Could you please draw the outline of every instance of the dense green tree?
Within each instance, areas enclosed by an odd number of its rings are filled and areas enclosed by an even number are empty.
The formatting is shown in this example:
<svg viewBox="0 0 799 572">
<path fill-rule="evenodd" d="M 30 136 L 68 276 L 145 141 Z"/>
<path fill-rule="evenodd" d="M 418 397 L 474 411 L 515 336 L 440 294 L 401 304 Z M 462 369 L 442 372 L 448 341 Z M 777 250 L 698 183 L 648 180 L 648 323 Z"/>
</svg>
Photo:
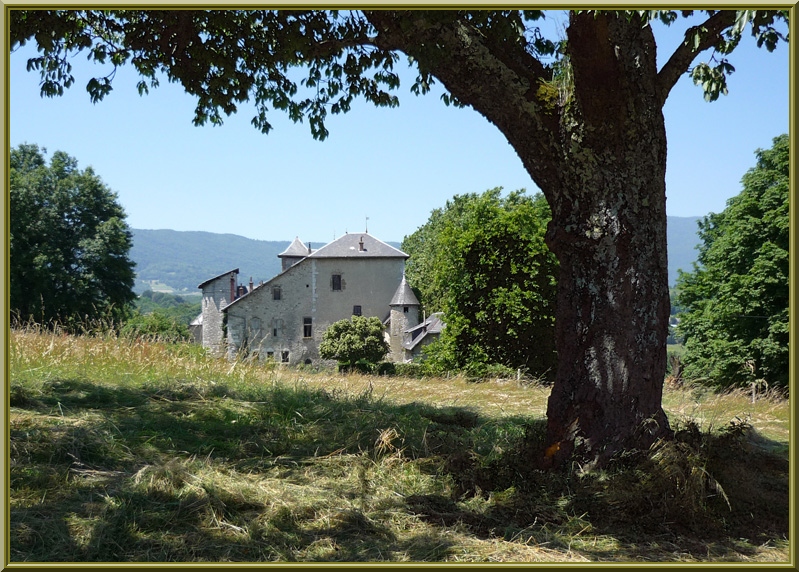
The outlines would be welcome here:
<svg viewBox="0 0 799 572">
<path fill-rule="evenodd" d="M 389 351 L 389 347 L 384 338 L 384 329 L 382 323 L 378 317 L 353 316 L 349 319 L 344 319 L 333 323 L 324 331 L 319 349 L 320 355 L 323 359 L 334 359 L 338 361 L 340 367 L 345 368 L 352 367 L 359 363 L 376 364 L 382 360 Z"/>
<path fill-rule="evenodd" d="M 145 314 L 136 312 L 126 321 L 120 332 L 124 336 L 135 338 L 142 338 L 172 343 L 192 340 L 193 337 L 185 323 L 163 311 L 158 310 Z"/>
<path fill-rule="evenodd" d="M 457 195 L 442 208 L 433 211 L 428 222 L 403 241 L 402 249 L 410 255 L 406 271 L 409 284 L 417 285 L 421 300 L 427 311 L 444 311 L 447 325 L 433 351 L 441 366 L 462 369 L 497 363 L 512 368 L 523 368 L 540 377 L 555 373 L 554 327 L 557 261 L 546 245 L 544 237 L 550 216 L 548 206 L 542 194 L 531 197 L 519 190 L 501 197 L 501 187 L 481 194 Z"/>
<path fill-rule="evenodd" d="M 10 308 L 15 319 L 47 323 L 58 322 L 65 326 L 85 325 L 96 319 L 119 320 L 125 317 L 133 300 L 134 265 L 128 256 L 131 245 L 131 234 L 125 220 L 125 214 L 115 195 L 89 167 L 79 171 L 77 161 L 62 151 L 55 152 L 47 165 L 43 151 L 36 145 L 22 144 L 10 152 L 10 195 L 9 202 L 10 242 L 9 246 Z"/>
<path fill-rule="evenodd" d="M 10 46 L 35 40 L 42 54 L 29 60 L 29 68 L 42 74 L 41 93 L 55 96 L 74 83 L 70 61 L 76 51 L 87 50 L 90 58 L 109 66 L 107 75 L 90 79 L 86 87 L 95 102 L 110 93 L 114 67 L 130 62 L 142 77 L 139 89 L 144 93 L 164 76 L 196 97 L 195 124 L 218 123 L 246 100 L 254 103 L 253 125 L 265 132 L 270 131 L 269 112 L 280 110 L 296 121 L 307 119 L 314 137 L 326 138 L 326 114 L 348 112 L 356 96 L 380 106 L 396 106 L 399 78 L 392 68 L 404 52 L 419 71 L 411 91 L 424 94 L 435 80 L 445 86 L 444 102 L 472 107 L 501 131 L 547 199 L 552 215 L 546 242 L 559 261 L 556 333 L 558 368 L 548 405 L 547 451 L 557 451 L 551 461 L 559 465 L 574 454 L 589 464 L 601 465 L 622 448 L 646 447 L 671 433 L 662 405 L 669 310 L 665 199 L 666 135 L 663 107 L 675 83 L 688 73 L 711 101 L 727 91 L 726 76 L 734 69 L 727 58 L 748 28 L 760 44 L 772 51 L 784 36 L 789 11 L 718 10 L 688 11 L 572 11 L 563 38 L 546 38 L 537 23 L 545 14 L 537 10 L 380 10 L 348 11 L 211 10 L 89 11 L 10 10 Z M 659 67 L 652 19 L 671 25 L 683 17 L 693 17 L 697 24 L 686 27 L 684 39 Z M 711 54 L 706 62 L 693 63 L 704 52 Z"/>
<path fill-rule="evenodd" d="M 169 318 L 173 318 L 181 324 L 188 325 L 201 313 L 201 302 L 188 302 L 183 296 L 162 292 L 154 292 L 148 289 L 138 297 L 135 302 L 136 309 L 141 314 L 147 314 L 157 312 Z M 192 299 L 199 299 L 193 296 Z"/>
<path fill-rule="evenodd" d="M 680 272 L 679 280 L 679 303 L 684 307 L 678 330 L 685 336 L 684 377 L 698 379 L 710 385 L 724 387 L 745 385 L 762 379 L 771 385 L 788 387 L 789 207 L 789 190 L 790 152 L 788 134 L 774 138 L 773 148 L 757 151 L 757 164 L 743 176 L 741 193 L 729 200 L 724 211 L 706 216 L 699 224 L 701 241 L 698 258 L 691 273 Z"/>
</svg>

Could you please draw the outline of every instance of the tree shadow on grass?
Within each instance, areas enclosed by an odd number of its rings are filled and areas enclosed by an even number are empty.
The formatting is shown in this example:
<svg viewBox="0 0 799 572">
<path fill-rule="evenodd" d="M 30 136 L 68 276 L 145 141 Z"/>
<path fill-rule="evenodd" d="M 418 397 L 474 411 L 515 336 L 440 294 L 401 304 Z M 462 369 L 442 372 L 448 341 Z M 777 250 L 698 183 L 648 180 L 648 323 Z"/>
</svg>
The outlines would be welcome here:
<svg viewBox="0 0 799 572">
<path fill-rule="evenodd" d="M 353 396 L 329 390 L 278 387 L 246 395 L 221 385 L 209 391 L 185 383 L 176 388 L 132 389 L 78 379 L 52 382 L 40 396 L 18 393 L 12 406 L 29 413 L 27 422 L 11 426 L 11 561 L 216 561 L 249 562 L 306 560 L 333 561 L 444 561 L 456 548 L 446 533 L 455 526 L 471 531 L 476 538 L 543 543 L 552 549 L 575 550 L 592 560 L 674 559 L 680 553 L 699 559 L 740 559 L 765 542 L 788 537 L 788 462 L 778 445 L 742 425 L 712 436 L 688 430 L 657 452 L 622 455 L 604 471 L 582 474 L 572 466 L 556 472 L 534 469 L 530 460 L 543 445 L 545 420 L 504 420 L 527 433 L 498 456 L 494 451 L 504 426 L 491 433 L 492 422 L 463 407 L 438 408 L 422 404 L 399 405 L 374 399 L 369 393 Z M 260 474 L 279 467 L 287 480 L 302 475 L 322 457 L 347 453 L 375 460 L 388 451 L 406 461 L 425 460 L 428 473 L 452 482 L 439 493 L 419 493 L 397 499 L 396 509 L 434 525 L 420 532 L 398 535 L 390 525 L 348 505 L 332 513 L 321 526 L 313 506 L 288 507 L 282 514 L 255 502 L 183 486 L 198 457 L 240 473 Z M 174 481 L 169 487 L 141 486 L 145 466 Z M 585 535 L 612 539 L 598 549 L 578 542 Z M 36 411 L 47 415 L 47 423 L 35 421 Z M 170 461 L 181 460 L 170 474 Z M 58 424 L 57 410 L 66 422 Z"/>
<path fill-rule="evenodd" d="M 423 560 L 444 558 L 451 543 L 435 534 L 406 535 L 397 540 L 389 527 L 352 508 L 339 511 L 321 528 L 313 511 L 304 506 L 281 516 L 256 503 L 252 504 L 189 485 L 192 470 L 211 465 L 250 474 L 281 468 L 286 478 L 303 472 L 321 457 L 348 453 L 378 460 L 386 451 L 401 452 L 403 459 L 448 455 L 451 451 L 474 446 L 468 431 L 480 423 L 476 413 L 460 408 L 439 408 L 417 404 L 397 405 L 375 399 L 369 394 L 350 396 L 334 391 L 277 387 L 242 396 L 230 388 L 216 386 L 212 393 L 188 383 L 141 389 L 115 386 L 80 378 L 62 378 L 45 383 L 40 394 L 17 389 L 11 405 L 20 413 L 11 430 L 11 561 L 71 562 L 90 561 L 292 561 L 300 555 L 309 560 L 363 561 L 416 558 Z"/>
<path fill-rule="evenodd" d="M 26 508 L 16 507 L 11 510 L 11 561 L 62 562 L 292 562 L 299 561 L 374 562 L 408 559 L 419 561 L 437 561 L 446 557 L 453 545 L 452 541 L 433 533 L 410 535 L 398 540 L 388 525 L 369 518 L 358 510 L 342 510 L 332 516 L 325 527 L 318 527 L 312 510 L 286 510 L 265 516 L 262 506 L 239 506 L 212 496 L 191 492 L 170 493 L 140 492 L 131 487 L 130 475 L 118 474 L 111 476 L 85 475 L 86 483 L 73 485 L 70 494 Z M 92 521 L 78 533 L 78 526 L 85 520 Z"/>
<path fill-rule="evenodd" d="M 713 434 L 701 433 L 695 425 L 677 433 L 675 441 L 661 443 L 651 451 L 628 452 L 615 458 L 606 470 L 582 473 L 576 464 L 557 471 L 538 470 L 530 462 L 531 456 L 542 449 L 543 421 L 514 449 L 495 462 L 483 465 L 476 459 L 463 454 L 447 463 L 459 498 L 422 494 L 408 498 L 408 510 L 439 526 L 466 525 L 477 537 L 513 539 L 524 535 L 532 542 L 576 551 L 592 560 L 674 560 L 687 556 L 700 560 L 745 560 L 756 555 L 761 547 L 787 542 L 789 528 L 789 462 L 781 444 L 767 439 L 746 424 L 732 424 L 726 430 Z M 479 504 L 480 510 L 469 509 L 468 498 L 490 498 L 492 502 Z M 586 543 L 579 536 L 587 532 Z"/>
</svg>

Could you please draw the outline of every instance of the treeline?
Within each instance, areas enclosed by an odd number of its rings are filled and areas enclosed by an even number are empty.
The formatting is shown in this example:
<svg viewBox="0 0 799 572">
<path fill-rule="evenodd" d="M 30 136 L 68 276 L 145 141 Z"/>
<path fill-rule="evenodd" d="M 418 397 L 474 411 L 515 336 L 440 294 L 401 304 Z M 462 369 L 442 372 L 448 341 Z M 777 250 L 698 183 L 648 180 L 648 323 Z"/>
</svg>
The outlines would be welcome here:
<svg viewBox="0 0 799 572">
<path fill-rule="evenodd" d="M 201 296 L 184 296 L 161 292 L 155 292 L 148 290 L 139 295 L 135 303 L 136 310 L 142 314 L 159 313 L 169 318 L 173 318 L 178 322 L 185 325 L 189 325 L 201 312 Z"/>
</svg>

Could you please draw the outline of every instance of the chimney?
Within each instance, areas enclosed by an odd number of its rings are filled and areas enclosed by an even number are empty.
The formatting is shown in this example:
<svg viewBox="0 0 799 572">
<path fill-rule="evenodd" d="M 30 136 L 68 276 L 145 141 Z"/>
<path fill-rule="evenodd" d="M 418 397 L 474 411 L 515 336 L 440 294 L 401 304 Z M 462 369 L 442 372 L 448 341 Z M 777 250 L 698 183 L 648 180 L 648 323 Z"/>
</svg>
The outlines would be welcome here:
<svg viewBox="0 0 799 572">
<path fill-rule="evenodd" d="M 312 252 L 311 244 L 309 241 L 308 246 L 308 254 L 311 254 Z"/>
<path fill-rule="evenodd" d="M 249 292 L 252 292 L 254 288 L 253 278 L 251 277 L 250 276 L 249 287 Z"/>
<path fill-rule="evenodd" d="M 359 251 L 363 251 L 365 250 L 364 247 L 363 236 L 360 237 L 359 246 Z"/>
</svg>

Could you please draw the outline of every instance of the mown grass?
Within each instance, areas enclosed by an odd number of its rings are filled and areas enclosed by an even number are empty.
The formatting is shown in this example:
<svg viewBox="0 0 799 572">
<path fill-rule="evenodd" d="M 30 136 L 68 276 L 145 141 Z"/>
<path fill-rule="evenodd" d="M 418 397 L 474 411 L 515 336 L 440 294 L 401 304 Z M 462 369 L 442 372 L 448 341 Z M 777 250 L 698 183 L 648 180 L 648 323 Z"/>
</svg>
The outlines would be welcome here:
<svg viewBox="0 0 799 572">
<path fill-rule="evenodd" d="M 771 393 L 753 402 L 745 391 L 719 395 L 691 387 L 669 388 L 663 399 L 678 438 L 648 451 L 621 455 L 604 471 L 584 472 L 577 466 L 546 472 L 531 468 L 529 453 L 541 444 L 548 388 L 535 384 L 499 379 L 476 384 L 461 378 L 417 380 L 294 370 L 207 358 L 197 347 L 102 336 L 74 337 L 30 328 L 10 332 L 10 544 L 12 562 L 220 562 L 411 561 L 442 562 L 701 561 L 775 562 L 789 560 L 788 465 L 789 402 Z"/>
</svg>

